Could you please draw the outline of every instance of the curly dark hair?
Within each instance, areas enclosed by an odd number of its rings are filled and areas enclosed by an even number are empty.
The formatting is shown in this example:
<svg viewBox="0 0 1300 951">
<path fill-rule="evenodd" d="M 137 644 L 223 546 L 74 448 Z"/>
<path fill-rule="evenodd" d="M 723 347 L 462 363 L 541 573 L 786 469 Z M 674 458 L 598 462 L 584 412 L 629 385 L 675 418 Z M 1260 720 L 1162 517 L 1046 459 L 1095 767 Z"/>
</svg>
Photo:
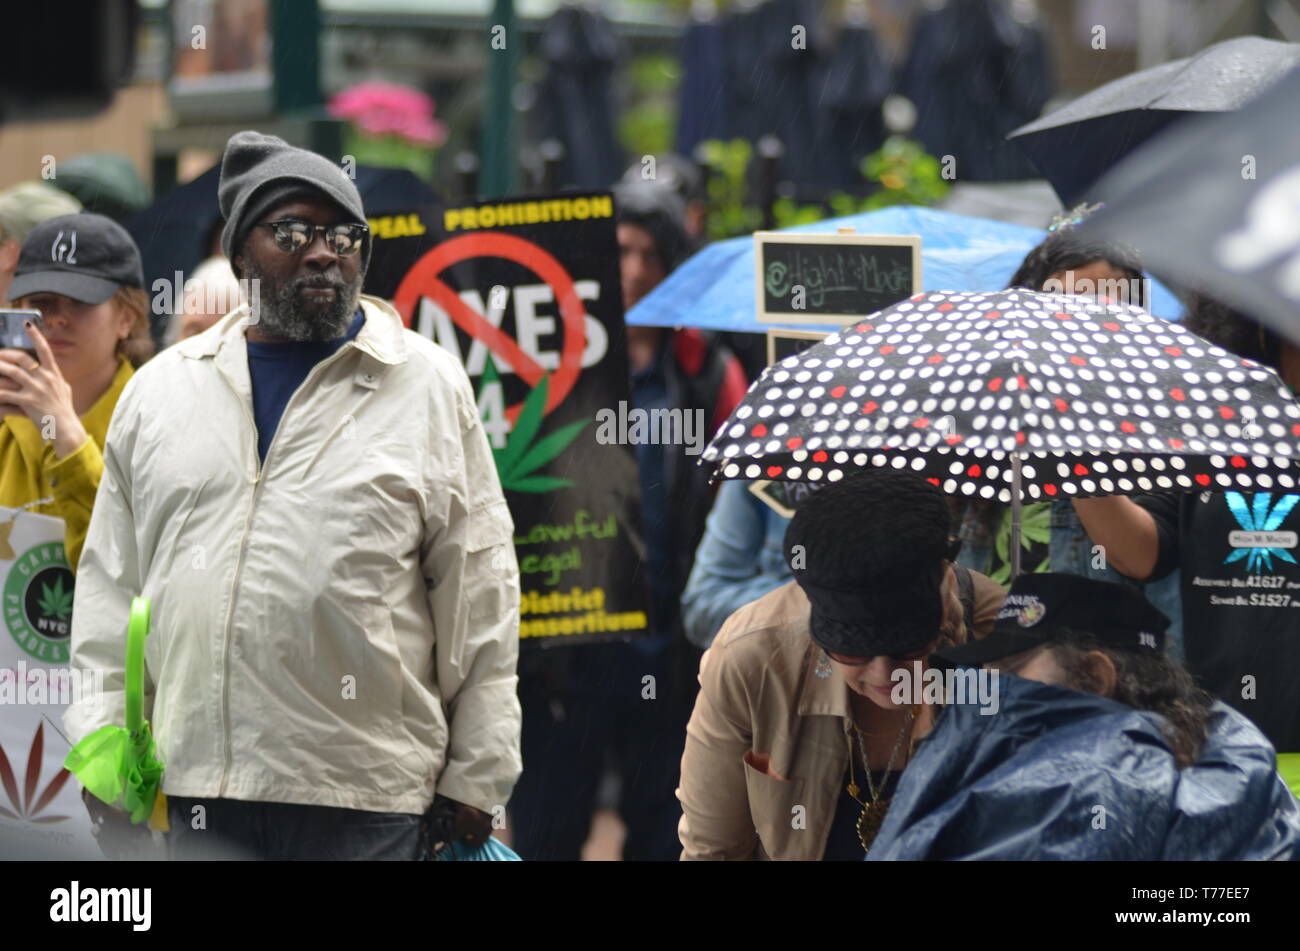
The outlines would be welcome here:
<svg viewBox="0 0 1300 951">
<path fill-rule="evenodd" d="M 1189 291 L 1183 323 L 1186 328 L 1216 345 L 1240 357 L 1256 361 L 1270 367 L 1277 367 L 1280 360 L 1281 342 L 1275 334 L 1244 314 L 1201 292 Z"/>
<path fill-rule="evenodd" d="M 1163 653 L 1149 653 L 1119 648 L 1103 644 L 1090 634 L 1063 628 L 1054 637 L 1052 647 L 1066 677 L 1066 686 L 1083 691 L 1100 694 L 1101 690 L 1084 658 L 1089 651 L 1099 651 L 1107 655 L 1115 665 L 1117 676 L 1112 699 L 1138 710 L 1154 712 L 1165 720 L 1165 736 L 1180 767 L 1191 765 L 1196 761 L 1205 742 L 1214 698 L 1196 685 L 1190 673 Z"/>
<path fill-rule="evenodd" d="M 1135 252 L 1120 245 L 1106 243 L 1080 236 L 1077 229 L 1067 227 L 1051 233 L 1037 246 L 1029 252 L 1007 286 L 1041 290 L 1051 276 L 1059 272 L 1077 269 L 1098 261 L 1104 261 L 1135 283 L 1138 296 L 1131 302 L 1139 306 L 1146 306 L 1143 268 Z"/>
</svg>

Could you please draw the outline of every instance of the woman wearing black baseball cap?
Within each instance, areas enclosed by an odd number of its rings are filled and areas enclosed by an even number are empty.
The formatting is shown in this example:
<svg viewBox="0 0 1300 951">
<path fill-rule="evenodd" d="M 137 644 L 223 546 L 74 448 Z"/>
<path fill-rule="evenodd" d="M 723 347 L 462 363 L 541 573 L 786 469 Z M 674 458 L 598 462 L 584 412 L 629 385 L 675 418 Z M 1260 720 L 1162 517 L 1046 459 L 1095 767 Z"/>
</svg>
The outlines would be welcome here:
<svg viewBox="0 0 1300 951">
<path fill-rule="evenodd" d="M 124 228 L 102 215 L 83 213 L 47 219 L 32 230 L 24 241 L 9 294 L 17 307 L 41 311 L 40 325 L 26 327 L 32 351 L 0 348 L 0 505 L 59 517 L 65 522 L 65 549 L 69 565 L 75 572 L 103 469 L 102 449 L 113 409 L 133 370 L 152 354 L 148 323 L 148 305 L 138 248 Z"/>
<path fill-rule="evenodd" d="M 1239 860 L 1300 858 L 1300 808 L 1276 771 L 1275 751 L 1249 719 L 1203 691 L 1164 648 L 1169 620 L 1132 587 L 1068 574 L 1025 574 L 1016 579 L 987 639 L 940 652 L 935 663 L 985 668 L 964 673 L 993 681 L 992 705 L 959 697 L 947 707 L 908 768 L 869 858 L 873 860 Z"/>
</svg>

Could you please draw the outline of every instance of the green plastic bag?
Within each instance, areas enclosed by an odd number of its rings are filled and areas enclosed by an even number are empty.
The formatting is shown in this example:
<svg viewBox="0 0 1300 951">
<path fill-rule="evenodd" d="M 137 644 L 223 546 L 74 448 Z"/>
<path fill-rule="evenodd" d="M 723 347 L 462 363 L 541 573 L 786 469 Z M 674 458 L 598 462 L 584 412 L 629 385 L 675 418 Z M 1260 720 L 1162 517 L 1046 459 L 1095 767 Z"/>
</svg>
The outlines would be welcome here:
<svg viewBox="0 0 1300 951">
<path fill-rule="evenodd" d="M 142 823 L 151 813 L 160 787 L 164 766 L 156 757 L 150 725 L 143 719 L 143 684 L 144 648 L 150 622 L 150 600 L 136 597 L 132 603 L 128 630 L 125 681 L 126 727 L 107 725 L 84 739 L 69 752 L 64 765 L 91 793 L 104 802 L 129 812 L 133 823 Z"/>
</svg>

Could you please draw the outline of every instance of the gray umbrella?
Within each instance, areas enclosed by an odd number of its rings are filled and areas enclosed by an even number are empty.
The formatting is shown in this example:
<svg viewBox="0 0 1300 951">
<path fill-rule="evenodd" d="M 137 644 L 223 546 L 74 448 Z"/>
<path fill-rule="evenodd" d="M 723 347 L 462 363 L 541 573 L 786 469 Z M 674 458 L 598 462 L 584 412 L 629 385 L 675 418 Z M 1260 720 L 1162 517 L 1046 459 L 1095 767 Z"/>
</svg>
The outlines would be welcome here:
<svg viewBox="0 0 1300 951">
<path fill-rule="evenodd" d="M 1179 130 L 1141 150 L 1099 183 L 1098 191 L 1108 205 L 1082 226 L 1101 237 L 1136 245 L 1148 267 L 1238 308 L 1300 344 L 1300 123 L 1296 106 L 1300 99 L 1299 69 L 1270 92 L 1237 113 L 1203 120 Z"/>
<path fill-rule="evenodd" d="M 1008 138 L 1015 140 L 1057 191 L 1066 207 L 1094 194 L 1090 187 L 1124 157 L 1173 123 L 1198 113 L 1219 113 L 1235 110 L 1271 87 L 1300 62 L 1300 45 L 1249 36 L 1235 38 L 1212 45 L 1191 56 L 1137 72 L 1106 84 L 1051 113 L 1015 130 Z"/>
</svg>

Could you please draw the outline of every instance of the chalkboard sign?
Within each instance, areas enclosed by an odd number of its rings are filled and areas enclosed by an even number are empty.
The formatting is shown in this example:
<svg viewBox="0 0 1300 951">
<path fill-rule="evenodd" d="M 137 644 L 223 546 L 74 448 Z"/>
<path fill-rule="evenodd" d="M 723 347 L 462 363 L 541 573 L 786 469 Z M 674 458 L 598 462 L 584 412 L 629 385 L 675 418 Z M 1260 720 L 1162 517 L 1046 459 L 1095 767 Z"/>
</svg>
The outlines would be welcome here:
<svg viewBox="0 0 1300 951">
<path fill-rule="evenodd" d="M 798 505 L 821 487 L 823 483 L 760 480 L 750 484 L 749 491 L 762 501 L 777 514 L 785 518 L 792 518 Z"/>
<path fill-rule="evenodd" d="M 767 364 L 772 365 L 786 358 L 800 353 L 824 339 L 829 333 L 822 331 L 781 330 L 769 330 L 767 334 Z"/>
<path fill-rule="evenodd" d="M 786 232 L 755 232 L 756 302 L 757 319 L 764 323 L 807 324 L 849 323 L 921 291 L 920 236 L 837 234 L 793 234 Z"/>
</svg>

